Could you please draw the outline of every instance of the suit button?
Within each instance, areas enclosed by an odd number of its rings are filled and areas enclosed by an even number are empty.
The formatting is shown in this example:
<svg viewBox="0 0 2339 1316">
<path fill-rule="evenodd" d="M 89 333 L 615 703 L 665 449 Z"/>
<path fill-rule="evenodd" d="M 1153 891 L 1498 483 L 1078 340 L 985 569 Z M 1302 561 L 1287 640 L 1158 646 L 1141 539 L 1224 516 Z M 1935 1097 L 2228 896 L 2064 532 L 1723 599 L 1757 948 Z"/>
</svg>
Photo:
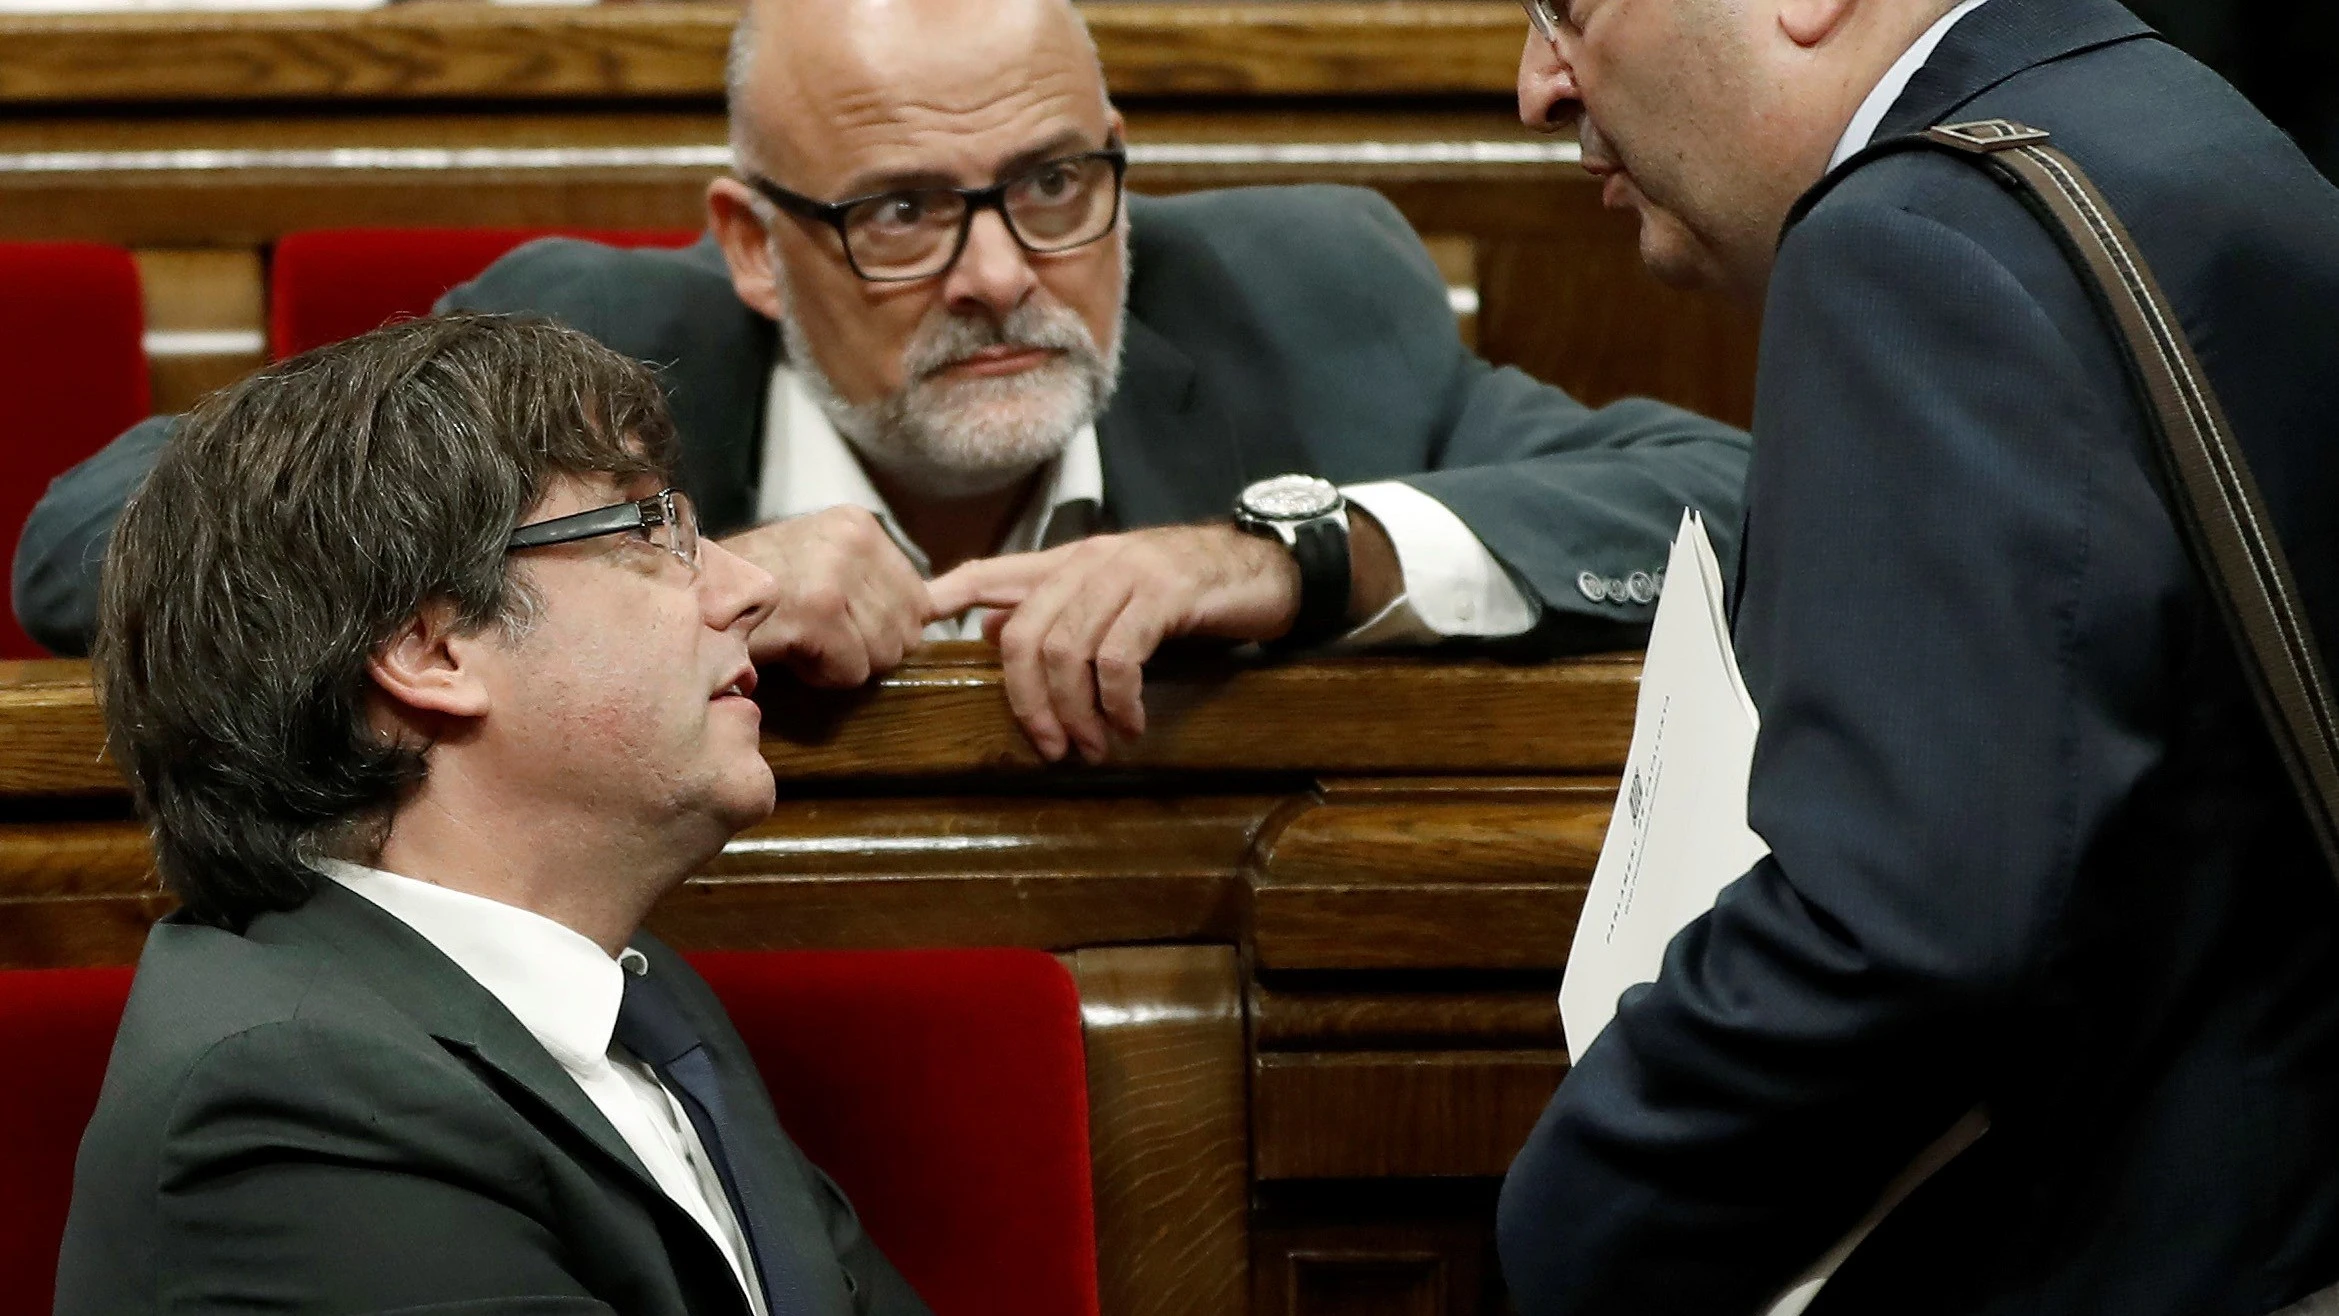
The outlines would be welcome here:
<svg viewBox="0 0 2339 1316">
<path fill-rule="evenodd" d="M 1579 589 L 1589 601 L 1603 602 L 1607 596 L 1607 582 L 1599 575 L 1590 571 L 1584 571 L 1577 579 Z"/>
<path fill-rule="evenodd" d="M 1613 604 L 1625 604 L 1630 598 L 1629 588 L 1625 580 L 1612 578 L 1606 582 L 1605 598 Z"/>
<path fill-rule="evenodd" d="M 1657 591 L 1653 577 L 1648 572 L 1635 572 L 1627 580 L 1627 589 L 1631 601 L 1636 604 L 1648 604 L 1656 598 Z"/>
</svg>

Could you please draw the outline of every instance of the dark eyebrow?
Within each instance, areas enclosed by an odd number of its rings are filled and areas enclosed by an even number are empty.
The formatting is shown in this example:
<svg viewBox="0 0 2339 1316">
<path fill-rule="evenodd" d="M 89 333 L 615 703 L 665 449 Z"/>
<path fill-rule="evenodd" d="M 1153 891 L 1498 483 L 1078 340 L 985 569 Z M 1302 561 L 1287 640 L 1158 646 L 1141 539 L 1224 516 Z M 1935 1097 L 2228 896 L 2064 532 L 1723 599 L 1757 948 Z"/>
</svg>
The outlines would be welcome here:
<svg viewBox="0 0 2339 1316">
<path fill-rule="evenodd" d="M 856 176 L 844 190 L 840 199 L 847 200 L 902 191 L 933 188 L 951 189 L 961 186 L 957 179 L 937 170 L 921 169 L 904 171 L 882 172 Z M 1098 148 L 1089 146 L 1087 136 L 1078 129 L 1066 129 L 1038 144 L 1010 156 L 998 166 L 991 181 L 1008 178 L 1045 161 Z"/>
</svg>

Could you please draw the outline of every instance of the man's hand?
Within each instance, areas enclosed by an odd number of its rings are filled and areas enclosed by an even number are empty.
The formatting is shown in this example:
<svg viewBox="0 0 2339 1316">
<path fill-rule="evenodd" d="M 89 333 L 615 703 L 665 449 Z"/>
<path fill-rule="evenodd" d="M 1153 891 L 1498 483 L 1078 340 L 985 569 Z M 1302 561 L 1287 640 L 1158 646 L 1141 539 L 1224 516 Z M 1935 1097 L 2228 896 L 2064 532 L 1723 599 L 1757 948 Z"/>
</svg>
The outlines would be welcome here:
<svg viewBox="0 0 2339 1316">
<path fill-rule="evenodd" d="M 858 506 L 840 506 L 760 526 L 722 541 L 726 547 L 769 571 L 779 583 L 779 605 L 750 638 L 751 657 L 759 664 L 779 662 L 810 685 L 854 688 L 893 668 L 921 641 L 924 624 L 933 611 L 925 581 L 872 513 Z"/>
<path fill-rule="evenodd" d="M 1143 734 L 1142 667 L 1165 638 L 1198 635 L 1238 641 L 1266 641 L 1287 633 L 1297 614 L 1300 590 L 1299 570 L 1283 546 L 1225 525 L 1157 528 L 1092 538 L 1046 551 L 970 561 L 931 582 L 932 617 L 952 617 L 976 605 L 1005 610 L 986 618 L 985 631 L 999 645 L 1010 704 L 1041 756 L 1055 761 L 1074 748 L 1090 763 L 1106 758 L 1113 732 L 1130 739 Z"/>
</svg>

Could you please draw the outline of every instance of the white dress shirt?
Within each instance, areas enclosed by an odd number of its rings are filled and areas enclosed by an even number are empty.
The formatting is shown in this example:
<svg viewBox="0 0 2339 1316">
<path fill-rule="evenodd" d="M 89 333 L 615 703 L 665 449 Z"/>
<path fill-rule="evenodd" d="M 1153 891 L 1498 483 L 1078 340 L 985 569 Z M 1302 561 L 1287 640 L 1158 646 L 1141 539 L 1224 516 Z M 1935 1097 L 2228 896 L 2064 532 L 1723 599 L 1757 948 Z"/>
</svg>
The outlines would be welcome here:
<svg viewBox="0 0 2339 1316">
<path fill-rule="evenodd" d="M 1881 80 L 1860 105 L 1838 143 L 1827 167 L 1830 172 L 1871 144 L 1877 129 L 1918 71 L 1922 69 L 1950 30 L 1986 0 L 1965 0 L 1936 21 L 1886 72 Z"/>
<path fill-rule="evenodd" d="M 1343 638 L 1343 644 L 1424 643 L 1447 637 L 1498 637 L 1523 633 L 1536 622 L 1537 611 L 1500 563 L 1454 513 L 1429 495 L 1395 480 L 1347 486 L 1342 492 L 1381 524 L 1397 554 L 1404 590 L 1386 609 Z M 848 504 L 870 510 L 923 576 L 932 574 L 929 558 L 908 538 L 852 451 L 791 368 L 784 361 L 775 366 L 767 396 L 756 520 L 762 523 Z M 1029 552 L 1095 534 L 1102 524 L 1103 474 L 1094 425 L 1083 427 L 1043 473 L 1039 492 L 1007 534 L 999 553 Z M 980 638 L 983 608 L 931 624 L 924 633 L 927 640 Z"/>
<path fill-rule="evenodd" d="M 399 875 L 334 859 L 316 865 L 326 876 L 408 925 L 495 997 L 579 1085 L 670 1199 L 696 1220 L 727 1258 L 756 1316 L 767 1316 L 750 1249 L 717 1173 L 683 1107 L 649 1067 L 612 1041 L 627 974 L 647 973 L 647 959 L 630 947 L 614 960 L 584 935 L 531 911 Z"/>
</svg>

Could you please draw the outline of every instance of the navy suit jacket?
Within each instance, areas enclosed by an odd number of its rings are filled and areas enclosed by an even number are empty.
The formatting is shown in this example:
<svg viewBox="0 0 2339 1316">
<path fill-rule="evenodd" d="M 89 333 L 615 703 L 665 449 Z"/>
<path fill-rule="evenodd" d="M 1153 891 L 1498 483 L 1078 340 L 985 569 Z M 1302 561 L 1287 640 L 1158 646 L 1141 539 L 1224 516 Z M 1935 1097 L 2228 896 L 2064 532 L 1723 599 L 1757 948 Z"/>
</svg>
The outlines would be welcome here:
<svg viewBox="0 0 2339 1316">
<path fill-rule="evenodd" d="M 1503 1265 L 1522 1313 L 1749 1314 L 1857 1221 L 1896 1171 L 1969 1107 L 1987 1105 L 1994 1128 L 1887 1219 L 1816 1299 L 1812 1312 L 2261 1315 L 2339 1278 L 2339 899 L 2242 682 L 2237 657 L 2176 533 L 2115 341 L 2042 223 L 1973 164 L 1922 150 L 1850 165 L 1781 242 L 1766 309 L 1736 640 L 1760 716 L 1749 820 L 1773 851 L 1670 945 L 1659 981 L 1628 993 L 1614 1022 L 1580 1058 L 1511 1170 L 1499 1217 Z M 2158 271 L 2258 473 L 2329 655 L 2339 639 L 2339 192 L 2231 89 L 2109 0 L 1992 0 L 1956 26 L 1895 107 L 1879 137 L 1996 116 L 2043 128 L 2095 178 Z"/>
</svg>

